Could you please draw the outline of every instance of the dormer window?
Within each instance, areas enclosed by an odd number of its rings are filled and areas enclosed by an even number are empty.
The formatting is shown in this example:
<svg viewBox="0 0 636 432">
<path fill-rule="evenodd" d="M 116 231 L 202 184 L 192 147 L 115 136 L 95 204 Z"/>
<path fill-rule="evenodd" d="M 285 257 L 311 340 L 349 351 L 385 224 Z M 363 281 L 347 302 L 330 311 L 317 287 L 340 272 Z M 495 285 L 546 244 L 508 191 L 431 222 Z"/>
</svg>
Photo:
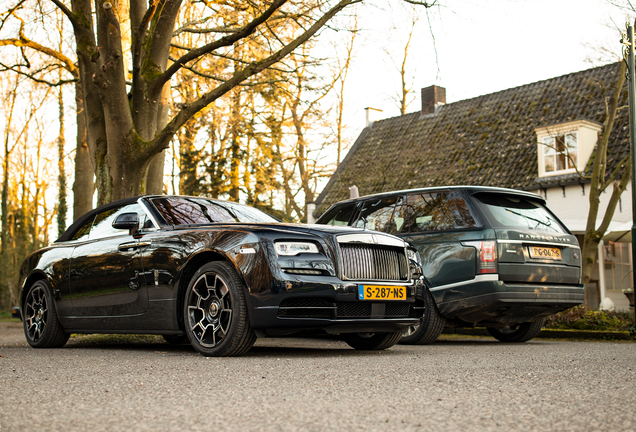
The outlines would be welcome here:
<svg viewBox="0 0 636 432">
<path fill-rule="evenodd" d="M 577 131 L 554 136 L 543 137 L 543 143 L 544 147 L 543 152 L 543 164 L 545 173 L 549 174 L 561 171 L 568 171 L 575 170 L 578 158 L 578 152 Z"/>
<path fill-rule="evenodd" d="M 537 136 L 537 148 L 539 177 L 546 177 L 574 173 L 578 170 L 583 172 L 594 149 L 599 133 L 602 129 L 602 125 L 585 120 L 579 120 L 535 129 Z"/>
</svg>

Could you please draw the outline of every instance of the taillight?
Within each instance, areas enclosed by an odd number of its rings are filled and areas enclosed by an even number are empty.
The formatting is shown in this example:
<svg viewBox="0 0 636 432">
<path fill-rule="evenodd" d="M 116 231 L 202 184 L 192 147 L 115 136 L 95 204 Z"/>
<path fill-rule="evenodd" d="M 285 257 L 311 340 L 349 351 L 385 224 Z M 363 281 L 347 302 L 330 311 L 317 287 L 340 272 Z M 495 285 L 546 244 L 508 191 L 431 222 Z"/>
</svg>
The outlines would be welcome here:
<svg viewBox="0 0 636 432">
<path fill-rule="evenodd" d="M 476 274 L 482 274 L 497 273 L 497 241 L 470 241 L 461 243 L 466 246 L 473 246 L 476 250 Z"/>
</svg>

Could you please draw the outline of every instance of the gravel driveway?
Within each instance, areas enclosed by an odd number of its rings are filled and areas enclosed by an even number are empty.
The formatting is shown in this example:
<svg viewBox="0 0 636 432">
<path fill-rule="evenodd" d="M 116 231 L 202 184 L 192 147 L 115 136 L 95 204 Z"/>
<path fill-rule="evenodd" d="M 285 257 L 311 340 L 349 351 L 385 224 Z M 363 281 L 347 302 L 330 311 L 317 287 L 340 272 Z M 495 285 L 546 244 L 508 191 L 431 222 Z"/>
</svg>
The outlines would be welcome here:
<svg viewBox="0 0 636 432">
<path fill-rule="evenodd" d="M 210 431 L 217 430 L 311 431 L 334 430 L 360 431 L 391 430 L 444 431 L 594 431 L 598 430 L 629 431 L 636 430 L 636 343 L 533 341 L 521 345 L 499 343 L 490 338 L 456 339 L 446 337 L 432 346 L 397 346 L 382 352 L 359 352 L 333 339 L 260 339 L 247 356 L 236 358 L 204 358 L 188 347 L 173 347 L 152 338 L 141 338 L 140 342 L 124 344 L 109 336 L 97 343 L 92 339 L 72 339 L 64 349 L 33 350 L 22 343 L 7 346 L 8 329 L 0 326 L 0 356 L 0 428 L 1 432 L 29 430 L 159 431 L 178 430 Z"/>
</svg>

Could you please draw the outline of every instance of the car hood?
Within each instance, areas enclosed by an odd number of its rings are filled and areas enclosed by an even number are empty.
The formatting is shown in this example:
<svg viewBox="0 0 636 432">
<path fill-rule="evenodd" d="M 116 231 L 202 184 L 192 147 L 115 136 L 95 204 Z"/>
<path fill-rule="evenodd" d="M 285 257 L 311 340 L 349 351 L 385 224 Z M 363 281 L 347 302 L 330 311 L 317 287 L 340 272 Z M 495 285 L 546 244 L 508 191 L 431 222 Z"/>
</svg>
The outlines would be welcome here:
<svg viewBox="0 0 636 432">
<path fill-rule="evenodd" d="M 398 237 L 385 233 L 347 226 L 337 226 L 314 224 L 269 223 L 250 223 L 236 222 L 238 223 L 224 224 L 196 225 L 196 228 L 204 229 L 208 227 L 218 227 L 223 226 L 232 229 L 244 229 L 252 231 L 269 230 L 283 231 L 315 235 L 321 237 L 337 237 L 343 239 L 347 242 L 376 243 L 380 243 L 396 245 L 398 244 L 403 245 L 405 241 Z M 178 229 L 192 229 L 192 226 L 183 226 L 174 228 Z"/>
</svg>

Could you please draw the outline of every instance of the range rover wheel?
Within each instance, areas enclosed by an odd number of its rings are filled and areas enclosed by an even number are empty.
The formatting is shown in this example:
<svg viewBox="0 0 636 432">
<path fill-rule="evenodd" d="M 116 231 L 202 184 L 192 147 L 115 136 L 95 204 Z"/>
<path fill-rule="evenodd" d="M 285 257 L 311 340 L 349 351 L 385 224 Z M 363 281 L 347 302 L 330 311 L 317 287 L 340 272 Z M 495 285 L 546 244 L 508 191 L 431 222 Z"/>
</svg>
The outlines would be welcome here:
<svg viewBox="0 0 636 432">
<path fill-rule="evenodd" d="M 34 283 L 27 293 L 23 307 L 23 326 L 27 341 L 32 347 L 39 348 L 58 348 L 64 346 L 68 340 L 70 335 L 65 332 L 58 319 L 57 312 L 54 303 L 51 289 L 46 281 L 40 280 Z"/>
<path fill-rule="evenodd" d="M 539 335 L 539 334 L 544 323 L 544 318 L 533 322 L 516 324 L 507 327 L 499 328 L 487 327 L 487 331 L 495 338 L 503 342 L 525 342 L 530 340 Z"/>
<path fill-rule="evenodd" d="M 256 337 L 250 325 L 246 303 L 244 286 L 233 268 L 225 262 L 213 262 L 204 265 L 195 273 L 186 291 L 184 306 L 184 322 L 187 336 L 194 348 L 204 356 L 236 356 L 246 353 L 254 344 Z"/>
<path fill-rule="evenodd" d="M 382 350 L 390 348 L 398 342 L 402 336 L 402 331 L 398 331 L 391 333 L 360 333 L 344 334 L 343 339 L 348 345 L 357 350 Z"/>
<path fill-rule="evenodd" d="M 445 318 L 440 313 L 428 288 L 426 291 L 425 308 L 424 314 L 421 319 L 418 325 L 409 326 L 403 333 L 403 337 L 400 341 L 401 344 L 414 345 L 421 345 L 433 343 L 443 331 L 445 324 Z"/>
</svg>

